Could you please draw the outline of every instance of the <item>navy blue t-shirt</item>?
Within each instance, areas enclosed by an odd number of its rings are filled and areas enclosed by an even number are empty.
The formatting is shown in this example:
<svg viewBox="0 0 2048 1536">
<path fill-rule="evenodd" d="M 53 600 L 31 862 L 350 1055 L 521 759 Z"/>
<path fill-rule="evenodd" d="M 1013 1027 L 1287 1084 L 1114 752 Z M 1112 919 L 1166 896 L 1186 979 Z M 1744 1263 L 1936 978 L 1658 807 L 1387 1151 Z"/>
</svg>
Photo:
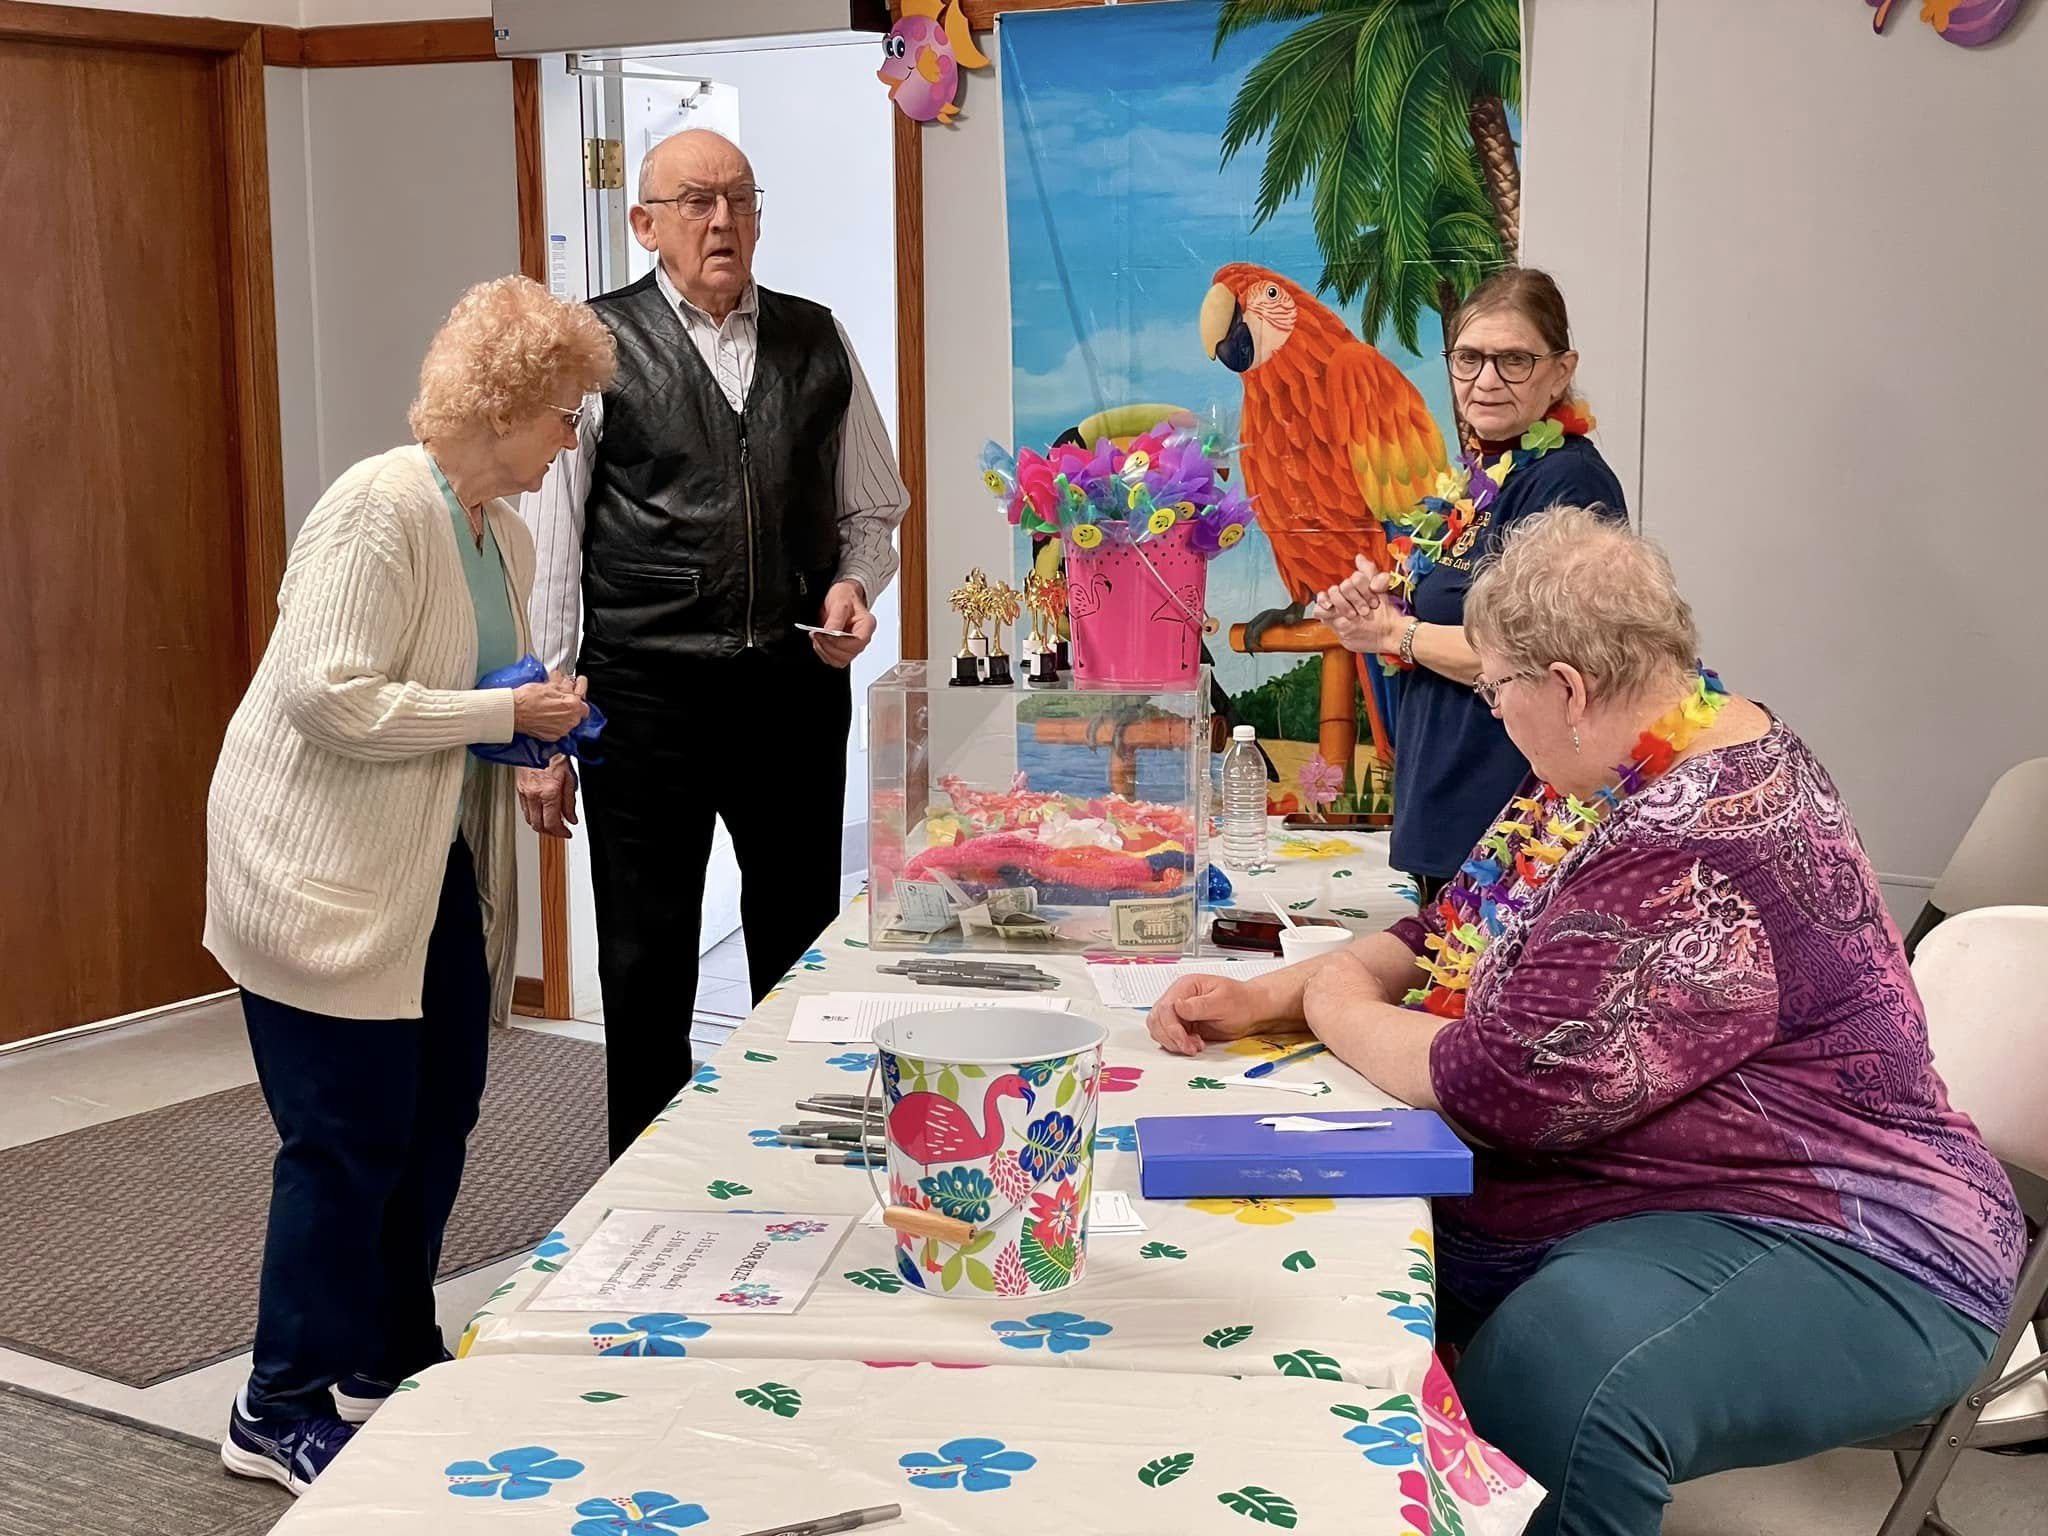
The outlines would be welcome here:
<svg viewBox="0 0 2048 1536">
<path fill-rule="evenodd" d="M 1528 774 L 1529 766 L 1471 687 L 1418 665 L 1405 676 L 1396 728 L 1395 800 L 1390 856 L 1395 869 L 1439 879 L 1453 877 Z M 1556 505 L 1601 506 L 1617 521 L 1627 517 L 1621 486 L 1599 453 L 1585 437 L 1574 437 L 1510 475 L 1495 503 L 1417 586 L 1412 611 L 1425 624 L 1462 625 L 1471 572 L 1517 521 Z"/>
</svg>

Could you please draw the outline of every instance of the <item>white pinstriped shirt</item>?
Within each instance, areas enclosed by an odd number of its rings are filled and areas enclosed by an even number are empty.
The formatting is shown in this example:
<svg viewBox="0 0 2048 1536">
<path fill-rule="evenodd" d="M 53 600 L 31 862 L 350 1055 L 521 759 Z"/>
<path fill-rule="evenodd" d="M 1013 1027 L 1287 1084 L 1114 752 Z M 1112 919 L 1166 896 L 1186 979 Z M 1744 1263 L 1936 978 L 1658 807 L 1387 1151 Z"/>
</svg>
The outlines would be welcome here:
<svg viewBox="0 0 2048 1536">
<path fill-rule="evenodd" d="M 572 673 L 580 640 L 582 552 L 586 505 L 596 450 L 603 431 L 602 396 L 587 397 L 576 450 L 564 452 L 551 467 L 540 491 L 522 496 L 520 509 L 536 540 L 537 564 L 529 611 L 535 653 L 548 668 Z M 836 579 L 858 581 L 872 605 L 899 566 L 892 537 L 908 506 L 908 495 L 869 385 L 845 330 L 834 320 L 851 371 L 851 394 L 840 430 L 837 508 L 841 550 Z M 658 263 L 656 284 L 678 316 L 735 411 L 742 410 L 754 373 L 758 347 L 758 293 L 752 285 L 722 324 L 683 297 Z"/>
</svg>

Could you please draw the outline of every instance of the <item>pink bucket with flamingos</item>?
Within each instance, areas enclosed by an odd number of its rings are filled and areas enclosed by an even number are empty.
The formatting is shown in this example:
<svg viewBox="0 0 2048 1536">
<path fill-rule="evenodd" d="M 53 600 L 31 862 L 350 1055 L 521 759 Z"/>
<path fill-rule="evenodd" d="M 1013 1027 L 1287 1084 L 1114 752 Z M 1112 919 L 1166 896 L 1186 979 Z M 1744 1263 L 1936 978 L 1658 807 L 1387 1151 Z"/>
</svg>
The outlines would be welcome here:
<svg viewBox="0 0 2048 1536">
<path fill-rule="evenodd" d="M 1093 541 L 1084 546 L 1078 529 L 1067 530 L 1065 547 L 1073 677 L 1077 688 L 1152 690 L 1193 688 L 1198 680 L 1205 618 L 1207 561 L 1193 546 L 1194 523 L 1180 523 L 1159 537 L 1136 542 L 1126 524 L 1083 525 Z"/>
<path fill-rule="evenodd" d="M 1057 1013 L 997 1007 L 935 1011 L 884 1022 L 873 1033 L 883 1091 L 891 1226 L 901 1214 L 953 1229 L 944 1237 L 897 1229 L 895 1265 L 907 1285 L 939 1296 L 1028 1297 L 1063 1290 L 1081 1280 L 1086 1267 L 1086 1241 L 1104 1028 L 1086 1020 Z"/>
</svg>

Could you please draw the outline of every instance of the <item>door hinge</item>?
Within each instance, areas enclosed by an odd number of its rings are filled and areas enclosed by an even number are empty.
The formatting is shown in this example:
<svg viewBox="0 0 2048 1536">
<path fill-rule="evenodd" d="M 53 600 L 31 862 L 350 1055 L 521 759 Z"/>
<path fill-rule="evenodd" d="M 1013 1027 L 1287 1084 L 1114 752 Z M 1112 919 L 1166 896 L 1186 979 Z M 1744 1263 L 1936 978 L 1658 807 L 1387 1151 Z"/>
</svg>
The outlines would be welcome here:
<svg viewBox="0 0 2048 1536">
<path fill-rule="evenodd" d="M 586 187 L 593 190 L 617 190 L 623 188 L 623 144 L 621 140 L 592 138 L 584 140 L 584 170 Z"/>
</svg>

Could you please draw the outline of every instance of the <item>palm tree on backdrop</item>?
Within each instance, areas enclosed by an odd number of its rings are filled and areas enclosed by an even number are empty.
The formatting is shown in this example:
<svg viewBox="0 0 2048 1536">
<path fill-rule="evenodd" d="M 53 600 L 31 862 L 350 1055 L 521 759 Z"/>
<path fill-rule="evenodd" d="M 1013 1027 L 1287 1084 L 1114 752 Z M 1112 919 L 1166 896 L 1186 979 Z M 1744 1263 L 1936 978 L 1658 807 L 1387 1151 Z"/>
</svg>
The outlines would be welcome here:
<svg viewBox="0 0 2048 1536">
<path fill-rule="evenodd" d="M 1486 272 L 1510 260 L 1519 243 L 1520 176 L 1507 114 L 1520 106 L 1521 46 L 1518 0 L 1223 0 L 1214 44 L 1218 54 L 1228 38 L 1266 22 L 1304 21 L 1250 69 L 1234 101 L 1221 143 L 1224 164 L 1252 142 L 1267 145 L 1253 221 L 1256 228 L 1311 183 L 1311 223 L 1325 264 L 1317 286 L 1345 304 L 1363 295 L 1360 334 L 1370 342 L 1390 322 L 1401 345 L 1419 353 L 1418 319 L 1425 308 L 1436 311 L 1441 326 Z"/>
</svg>

